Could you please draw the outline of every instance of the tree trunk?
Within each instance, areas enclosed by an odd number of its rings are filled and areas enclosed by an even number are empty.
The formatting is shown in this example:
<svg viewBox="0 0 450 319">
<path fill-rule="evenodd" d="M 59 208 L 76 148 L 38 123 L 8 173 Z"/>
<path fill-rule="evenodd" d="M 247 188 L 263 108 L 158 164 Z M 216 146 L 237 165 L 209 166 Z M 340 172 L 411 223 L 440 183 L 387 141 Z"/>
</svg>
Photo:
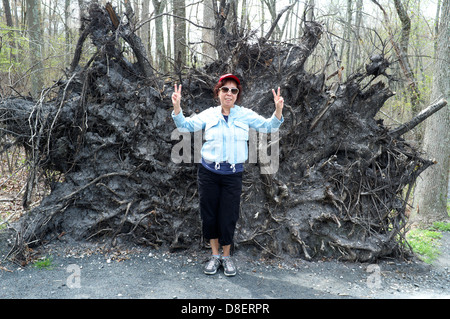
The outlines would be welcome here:
<svg viewBox="0 0 450 319">
<path fill-rule="evenodd" d="M 437 38 L 439 34 L 439 21 L 441 6 L 441 0 L 438 0 L 437 5 L 436 13 L 435 17 L 434 36 L 434 42 L 435 54 L 437 51 L 437 47 L 438 43 Z"/>
<path fill-rule="evenodd" d="M 351 59 L 351 65 L 353 70 L 356 70 L 359 65 L 359 52 L 360 34 L 362 18 L 363 8 L 363 2 L 362 0 L 358 0 L 356 5 L 355 24 L 355 36 L 352 42 Z"/>
<path fill-rule="evenodd" d="M 306 19 L 307 21 L 311 21 L 315 20 L 315 14 L 314 16 L 315 6 L 315 0 L 307 0 L 309 1 L 305 2 L 305 7 Z"/>
<path fill-rule="evenodd" d="M 164 35 L 165 34 L 163 27 L 163 17 L 155 18 L 155 33 L 156 53 L 155 60 L 156 58 L 156 63 L 159 68 L 161 72 L 165 73 L 168 69 L 166 58 L 164 40 Z M 156 0 L 152 0 L 155 11 L 155 15 L 158 15 L 162 13 L 164 9 L 166 4 L 166 0 L 162 0 L 160 1 Z"/>
<path fill-rule="evenodd" d="M 348 0 L 347 3 L 347 16 L 346 35 L 345 39 L 347 42 L 346 51 L 345 62 L 347 66 L 346 69 L 346 76 L 348 77 L 352 73 L 354 73 L 352 69 L 353 68 L 353 64 L 350 59 L 351 46 L 353 37 L 352 30 L 352 17 L 353 13 L 352 6 L 352 0 Z M 345 47 L 345 41 L 343 41 L 343 47 Z M 341 56 L 341 60 L 343 60 L 342 54 Z"/>
<path fill-rule="evenodd" d="M 6 21 L 6 25 L 11 28 L 14 26 L 12 18 L 11 10 L 9 0 L 2 0 L 3 5 L 3 9 L 5 13 Z"/>
<path fill-rule="evenodd" d="M 43 51 L 42 30 L 40 20 L 41 20 L 40 3 L 38 0 L 26 0 L 27 23 L 28 31 L 30 42 L 30 48 L 31 68 L 33 71 L 31 77 L 32 97 L 37 98 L 40 91 L 43 86 L 42 69 L 42 49 Z"/>
<path fill-rule="evenodd" d="M 64 24 L 66 52 L 69 52 L 65 55 L 64 60 L 66 65 L 69 65 L 70 61 L 70 52 L 72 52 L 71 48 L 72 40 L 72 34 L 69 27 L 69 20 L 71 16 L 69 10 L 70 6 L 70 2 L 69 0 L 65 0 L 64 5 Z"/>
<path fill-rule="evenodd" d="M 398 58 L 401 69 L 406 79 L 408 91 L 410 92 L 410 98 L 413 111 L 413 115 L 418 112 L 419 108 L 420 94 L 417 82 L 414 74 L 407 58 L 406 52 L 404 51 L 402 46 L 407 45 L 406 40 L 410 41 L 409 40 L 409 30 L 410 26 L 406 25 L 407 26 L 403 25 L 402 30 L 402 43 L 400 47 L 395 41 L 393 33 L 389 19 L 387 14 L 384 8 L 379 4 L 377 0 L 372 0 L 381 10 L 383 13 L 385 25 L 389 35 L 390 41 Z M 408 18 L 399 1 L 396 2 L 399 4 L 400 13 L 398 14 L 402 15 L 402 22 L 408 24 Z"/>
<path fill-rule="evenodd" d="M 227 35 L 230 56 L 228 60 L 219 59 L 202 69 L 192 68 L 183 78 L 183 111 L 188 116 L 213 106 L 212 88 L 219 76 L 232 70 L 242 81 L 244 93 L 242 104 L 269 118 L 273 111 L 272 88 L 280 87 L 285 101 L 285 121 L 277 135 L 250 132 L 250 160 L 245 166 L 240 218 L 235 235 L 236 249 L 255 249 L 257 253 L 268 256 L 312 258 L 330 257 L 364 261 L 405 253 L 405 243 L 398 239 L 403 235 L 407 219 L 405 211 L 411 187 L 420 173 L 433 163 L 419 157 L 416 150 L 373 117 L 393 93 L 380 81 L 362 89 L 359 84 L 367 78 L 378 78 L 377 64 L 366 66 L 371 73 L 353 75 L 343 83 L 325 84 L 325 74 L 309 74 L 303 67 L 313 53 L 322 35 L 322 25 L 312 21 L 306 21 L 303 37 L 297 45 L 276 45 L 263 39 L 257 41 L 232 38 L 232 34 L 223 28 L 226 11 L 217 11 L 216 33 Z M 15 98 L 4 100 L 0 105 L 1 132 L 11 135 L 35 157 L 35 175 L 40 170 L 60 171 L 65 181 L 52 185 L 51 193 L 38 206 L 22 217 L 17 227 L 16 245 L 13 253 L 16 258 L 26 258 L 27 247 L 53 239 L 105 241 L 113 246 L 122 242 L 169 247 L 173 250 L 202 247 L 202 238 L 196 182 L 197 165 L 190 160 L 179 163 L 179 149 L 188 155 L 202 143 L 202 134 L 181 134 L 175 128 L 171 115 L 171 95 L 176 76 L 163 87 L 155 73 L 145 77 L 138 64 L 132 64 L 123 57 L 120 37 L 124 37 L 126 25 L 115 27 L 111 20 L 112 15 L 93 2 L 83 29 L 84 40 L 88 35 L 98 50 L 85 66 L 75 65 L 67 79 L 59 82 L 55 100 L 44 103 Z"/>
<path fill-rule="evenodd" d="M 202 29 L 202 52 L 203 56 L 202 57 L 202 61 L 206 64 L 212 63 L 215 59 L 216 61 L 217 54 L 216 50 L 214 46 L 214 29 L 213 29 L 215 25 L 214 10 L 211 2 L 216 0 L 209 1 L 204 1 L 203 8 L 203 16 L 204 26 L 208 28 L 213 28 L 211 29 L 205 29 L 207 28 Z"/>
<path fill-rule="evenodd" d="M 7 34 L 7 44 L 9 44 L 5 47 L 9 47 L 9 53 L 11 62 L 12 61 L 19 61 L 19 59 L 17 59 L 13 58 L 14 53 L 16 47 L 15 39 L 13 31 L 8 31 Z M 6 22 L 7 27 L 11 28 L 12 29 L 14 27 L 9 0 L 2 0 L 4 12 L 5 12 Z M 0 39 L 0 51 L 5 49 L 3 45 L 3 41 L 1 41 L 5 39 Z"/>
<path fill-rule="evenodd" d="M 411 19 L 410 19 L 406 10 L 401 1 L 402 0 L 394 0 L 395 7 L 398 15 L 400 19 L 402 26 L 401 31 L 402 29 L 400 43 L 400 47 L 402 50 L 406 60 L 408 61 L 408 52 L 409 42 L 411 27 Z"/>
<path fill-rule="evenodd" d="M 225 29 L 230 31 L 230 32 L 233 36 L 233 38 L 237 38 L 237 36 L 239 33 L 239 29 L 240 29 L 238 21 L 238 17 L 237 13 L 238 5 L 237 0 L 228 0 L 225 5 L 229 7 L 227 17 L 225 21 L 225 26 L 224 24 Z"/>
<path fill-rule="evenodd" d="M 273 35 L 273 40 L 279 40 L 281 36 L 281 31 L 278 25 L 279 24 L 273 23 L 277 18 L 276 5 L 276 1 L 274 0 L 264 0 L 264 2 L 268 9 L 272 19 L 272 25 L 275 27 L 274 32 L 271 32 L 272 37 Z M 266 36 L 267 40 L 268 39 L 267 36 Z"/>
<path fill-rule="evenodd" d="M 186 24 L 185 20 L 174 17 L 173 19 L 174 23 L 174 46 L 175 68 L 175 73 L 180 74 L 182 70 L 186 65 L 186 49 L 187 45 L 186 36 Z M 186 9 L 184 0 L 173 0 L 174 15 L 185 18 L 186 16 Z"/>
<path fill-rule="evenodd" d="M 432 117 L 426 121 L 423 145 L 423 151 L 437 163 L 424 173 L 418 180 L 416 187 L 414 198 L 416 213 L 414 220 L 419 223 L 425 225 L 429 225 L 436 221 L 449 220 L 448 210 L 447 212 L 448 198 L 449 167 L 450 163 L 449 157 L 450 153 L 450 128 L 449 107 L 447 106 L 445 110 Z M 436 100 L 441 98 L 450 99 L 450 4 L 450 0 L 444 0 L 442 5 L 441 22 L 439 28 L 439 33 L 437 39 L 437 46 L 435 70 L 435 76 L 432 89 L 431 100 Z"/>
<path fill-rule="evenodd" d="M 143 44 L 146 49 L 148 53 L 147 57 L 149 61 L 152 61 L 151 55 L 150 36 L 150 24 L 149 22 L 142 24 L 141 31 L 141 37 Z M 142 6 L 142 20 L 144 21 L 150 17 L 149 8 L 149 1 L 143 1 Z"/>
</svg>

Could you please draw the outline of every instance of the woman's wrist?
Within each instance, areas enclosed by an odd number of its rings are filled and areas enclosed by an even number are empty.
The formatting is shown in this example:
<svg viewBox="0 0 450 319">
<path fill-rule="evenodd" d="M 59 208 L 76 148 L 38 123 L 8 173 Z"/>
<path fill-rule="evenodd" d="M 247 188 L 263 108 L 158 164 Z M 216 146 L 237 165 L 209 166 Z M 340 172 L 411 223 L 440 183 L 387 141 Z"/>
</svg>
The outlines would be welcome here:
<svg viewBox="0 0 450 319">
<path fill-rule="evenodd" d="M 275 115 L 279 121 L 280 120 L 282 119 L 282 109 L 278 109 L 278 107 L 275 112 Z"/>
<path fill-rule="evenodd" d="M 179 106 L 174 106 L 174 114 L 177 115 L 181 112 L 181 107 Z"/>
</svg>

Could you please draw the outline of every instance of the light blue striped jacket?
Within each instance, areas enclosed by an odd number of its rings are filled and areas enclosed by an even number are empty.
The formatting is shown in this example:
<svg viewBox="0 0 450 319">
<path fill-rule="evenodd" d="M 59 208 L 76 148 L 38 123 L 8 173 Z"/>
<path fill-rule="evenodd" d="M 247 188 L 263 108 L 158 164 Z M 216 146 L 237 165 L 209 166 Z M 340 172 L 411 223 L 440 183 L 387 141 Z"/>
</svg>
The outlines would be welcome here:
<svg viewBox="0 0 450 319">
<path fill-rule="evenodd" d="M 276 132 L 284 121 L 284 117 L 280 120 L 273 114 L 271 118 L 266 119 L 252 110 L 236 105 L 230 111 L 228 118 L 228 122 L 223 118 L 221 106 L 211 107 L 202 112 L 191 117 L 184 117 L 182 110 L 177 116 L 172 111 L 172 117 L 179 131 L 184 132 L 193 132 L 205 129 L 204 138 L 206 140 L 202 147 L 201 154 L 204 159 L 208 161 L 217 163 L 226 162 L 233 164 L 244 163 L 248 158 L 248 147 L 247 142 L 249 138 L 249 128 L 267 133 Z"/>
</svg>

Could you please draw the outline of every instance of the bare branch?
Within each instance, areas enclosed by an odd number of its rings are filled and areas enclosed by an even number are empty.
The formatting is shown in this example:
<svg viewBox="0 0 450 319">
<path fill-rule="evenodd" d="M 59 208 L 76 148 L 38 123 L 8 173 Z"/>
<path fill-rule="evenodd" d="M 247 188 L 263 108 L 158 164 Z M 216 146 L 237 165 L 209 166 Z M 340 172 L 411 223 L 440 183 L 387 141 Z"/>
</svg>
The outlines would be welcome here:
<svg viewBox="0 0 450 319">
<path fill-rule="evenodd" d="M 271 36 L 276 27 L 276 26 L 284 13 L 289 10 L 295 5 L 297 1 L 292 4 L 282 9 L 278 14 L 276 18 L 272 24 L 271 27 L 267 33 L 264 38 L 266 39 L 270 39 Z"/>
<path fill-rule="evenodd" d="M 140 22 L 135 29 L 135 31 L 139 29 L 145 24 L 150 22 L 151 21 L 163 16 L 168 16 L 179 19 L 184 20 L 195 26 L 199 28 L 213 30 L 216 28 L 210 27 L 206 27 L 202 25 L 200 25 L 196 23 L 191 20 L 184 17 L 168 13 L 161 13 L 161 14 L 151 17 Z"/>
<path fill-rule="evenodd" d="M 421 112 L 418 115 L 408 122 L 400 126 L 394 130 L 389 133 L 392 137 L 397 138 L 409 131 L 426 119 L 433 114 L 441 109 L 445 106 L 447 105 L 447 101 L 443 99 L 442 99 L 437 102 L 429 106 Z"/>
</svg>

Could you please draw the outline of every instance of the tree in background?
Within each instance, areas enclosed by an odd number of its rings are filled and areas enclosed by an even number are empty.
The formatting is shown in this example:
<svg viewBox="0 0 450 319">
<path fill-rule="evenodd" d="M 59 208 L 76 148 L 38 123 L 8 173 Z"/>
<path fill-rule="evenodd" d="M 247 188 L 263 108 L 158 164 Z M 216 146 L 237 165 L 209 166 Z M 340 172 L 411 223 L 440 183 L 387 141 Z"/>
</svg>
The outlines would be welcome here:
<svg viewBox="0 0 450 319">
<path fill-rule="evenodd" d="M 31 79 L 31 93 L 33 97 L 37 97 L 41 91 L 43 87 L 42 57 L 43 45 L 41 22 L 40 0 L 26 0 L 27 18 L 27 23 L 30 42 L 30 55 L 32 72 Z"/>
<path fill-rule="evenodd" d="M 13 23 L 11 11 L 9 0 L 2 0 L 3 7 L 5 14 L 6 19 L 6 23 L 8 27 L 13 27 Z"/>
<path fill-rule="evenodd" d="M 173 22 L 174 20 L 174 47 L 175 65 L 175 69 L 176 73 L 181 72 L 183 67 L 186 65 L 186 49 L 187 45 L 186 32 L 186 23 L 184 19 L 181 19 L 186 17 L 186 7 L 185 0 L 173 0 L 173 11 L 175 16 Z"/>
<path fill-rule="evenodd" d="M 159 70 L 164 73 L 168 70 L 166 58 L 166 52 L 164 42 L 164 34 L 165 34 L 163 26 L 163 17 L 159 17 L 155 19 L 155 33 L 156 53 L 155 57 L 156 61 L 156 65 L 159 66 Z M 157 1 L 159 0 L 152 0 L 153 5 L 155 10 L 155 15 L 157 16 L 163 13 L 167 1 L 165 0 Z"/>
<path fill-rule="evenodd" d="M 417 183 L 414 197 L 416 205 L 415 215 L 413 219 L 417 222 L 424 225 L 431 224 L 436 221 L 440 221 L 450 218 L 447 211 L 448 195 L 450 142 L 450 129 L 449 107 L 447 104 L 446 109 L 429 118 L 426 123 L 423 144 L 423 149 L 426 154 L 435 160 L 436 164 L 431 167 L 420 176 Z M 442 6 L 441 16 L 437 41 L 437 45 L 435 71 L 431 97 L 431 102 L 443 98 L 449 101 L 450 95 L 450 0 L 444 0 Z"/>
<path fill-rule="evenodd" d="M 202 29 L 202 60 L 205 64 L 213 62 L 217 58 L 217 53 L 214 47 L 214 27 L 215 23 L 214 12 L 212 1 L 203 1 L 203 16 L 204 26 L 207 28 Z"/>
</svg>

